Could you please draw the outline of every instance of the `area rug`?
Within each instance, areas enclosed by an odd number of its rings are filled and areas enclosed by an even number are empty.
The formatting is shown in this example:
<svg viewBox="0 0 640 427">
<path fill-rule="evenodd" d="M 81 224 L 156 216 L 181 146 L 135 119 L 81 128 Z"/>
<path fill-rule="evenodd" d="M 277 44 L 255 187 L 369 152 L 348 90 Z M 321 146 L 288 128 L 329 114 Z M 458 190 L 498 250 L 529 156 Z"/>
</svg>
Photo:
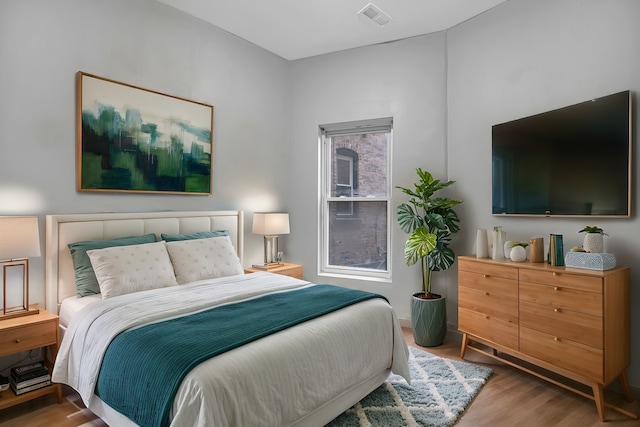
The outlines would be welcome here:
<svg viewBox="0 0 640 427">
<path fill-rule="evenodd" d="M 438 357 L 420 349 L 409 347 L 411 355 L 409 361 L 412 381 L 410 386 L 402 377 L 392 374 L 385 383 L 351 408 L 329 423 L 326 427 L 451 427 L 473 400 L 492 373 L 492 369 L 465 362 Z"/>
</svg>

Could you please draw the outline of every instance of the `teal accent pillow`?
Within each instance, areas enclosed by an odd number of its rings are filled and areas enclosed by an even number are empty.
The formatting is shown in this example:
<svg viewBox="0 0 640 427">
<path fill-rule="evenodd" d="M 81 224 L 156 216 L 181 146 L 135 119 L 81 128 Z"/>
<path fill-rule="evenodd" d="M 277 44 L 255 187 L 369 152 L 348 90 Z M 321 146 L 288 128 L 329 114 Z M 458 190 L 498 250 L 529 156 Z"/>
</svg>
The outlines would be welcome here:
<svg viewBox="0 0 640 427">
<path fill-rule="evenodd" d="M 167 234 L 161 233 L 161 239 L 167 242 L 199 239 L 217 237 L 224 236 L 228 236 L 229 232 L 226 230 L 216 230 L 214 231 L 208 231 L 196 232 L 188 234 Z"/>
<path fill-rule="evenodd" d="M 137 236 L 133 236 L 104 240 L 83 241 L 74 243 L 68 245 L 74 265 L 75 276 L 77 293 L 78 297 L 82 297 L 100 293 L 100 288 L 89 257 L 86 251 L 97 249 L 102 249 L 117 246 L 124 246 L 151 243 L 156 242 L 156 235 L 152 233 L 147 235 Z"/>
</svg>

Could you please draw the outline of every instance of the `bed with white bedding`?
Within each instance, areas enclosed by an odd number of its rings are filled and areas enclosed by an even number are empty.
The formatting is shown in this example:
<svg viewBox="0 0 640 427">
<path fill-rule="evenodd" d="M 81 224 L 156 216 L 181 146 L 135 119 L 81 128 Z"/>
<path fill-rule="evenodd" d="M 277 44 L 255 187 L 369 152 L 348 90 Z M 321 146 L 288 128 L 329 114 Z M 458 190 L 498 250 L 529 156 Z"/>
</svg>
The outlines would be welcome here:
<svg viewBox="0 0 640 427">
<path fill-rule="evenodd" d="M 380 385 L 391 371 L 409 378 L 407 363 L 408 353 L 397 318 L 388 303 L 383 298 L 369 298 L 303 321 L 268 335 L 257 335 L 255 339 L 198 363 L 182 376 L 167 407 L 167 423 L 174 426 L 215 425 L 228 426 L 322 426 Z M 125 333 L 134 333 L 155 326 L 184 321 L 222 309 L 229 313 L 254 303 L 280 301 L 268 298 L 293 297 L 303 292 L 315 291 L 323 286 L 285 276 L 263 273 L 225 275 L 188 282 L 177 285 L 130 292 L 103 299 L 101 294 L 75 297 L 74 269 L 67 245 L 82 240 L 105 239 L 154 233 L 188 234 L 198 231 L 226 230 L 240 261 L 242 254 L 242 211 L 218 212 L 174 212 L 139 214 L 52 215 L 47 217 L 47 309 L 60 313 L 64 336 L 54 372 L 54 380 L 68 384 L 78 391 L 86 405 L 110 425 L 124 426 L 137 424 L 96 395 L 97 385 L 109 382 L 99 379 L 100 366 L 108 359 L 110 342 Z M 182 356 L 184 347 L 170 343 L 167 355 Z M 203 329 L 185 327 L 184 333 L 172 333 L 167 336 L 189 339 L 190 331 Z M 227 331 L 235 328 L 213 327 L 205 330 Z M 122 388 L 127 388 L 127 380 L 118 378 Z M 109 254 L 111 248 L 91 254 Z M 134 400 L 128 397 L 119 397 L 126 403 Z M 155 408 L 142 408 L 153 415 Z M 177 277 L 182 267 L 175 266 Z M 212 333 L 212 339 L 218 339 L 219 334 Z M 137 362 L 145 366 L 140 357 Z"/>
</svg>

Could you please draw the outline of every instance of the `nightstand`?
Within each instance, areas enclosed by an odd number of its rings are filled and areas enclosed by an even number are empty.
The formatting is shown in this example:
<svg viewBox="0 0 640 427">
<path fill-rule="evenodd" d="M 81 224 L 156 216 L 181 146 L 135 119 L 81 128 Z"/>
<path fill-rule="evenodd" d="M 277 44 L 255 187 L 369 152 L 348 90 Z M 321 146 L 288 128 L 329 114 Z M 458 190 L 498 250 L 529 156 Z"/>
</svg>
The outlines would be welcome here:
<svg viewBox="0 0 640 427">
<path fill-rule="evenodd" d="M 263 272 L 267 271 L 273 273 L 289 276 L 300 279 L 303 279 L 303 266 L 298 264 L 288 263 L 281 263 L 278 265 L 274 266 L 267 269 L 257 268 L 245 268 L 245 273 Z"/>
<path fill-rule="evenodd" d="M 51 360 L 47 360 L 46 350 L 44 353 L 45 363 L 51 374 L 59 346 L 59 317 L 41 308 L 38 314 L 0 320 L 0 357 L 33 349 L 45 347 L 49 348 Z M 51 384 L 51 385 L 16 396 L 11 387 L 0 393 L 0 410 L 28 401 L 47 394 L 56 393 L 58 398 L 58 402 L 62 403 L 62 391 L 61 384 Z"/>
</svg>

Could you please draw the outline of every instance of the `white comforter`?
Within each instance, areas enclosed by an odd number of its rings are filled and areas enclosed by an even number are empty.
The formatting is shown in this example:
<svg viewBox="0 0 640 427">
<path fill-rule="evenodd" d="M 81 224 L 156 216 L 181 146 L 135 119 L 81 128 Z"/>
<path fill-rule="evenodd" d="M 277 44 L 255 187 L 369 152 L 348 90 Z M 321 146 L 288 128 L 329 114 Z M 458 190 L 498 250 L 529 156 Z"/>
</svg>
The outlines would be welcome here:
<svg viewBox="0 0 640 427">
<path fill-rule="evenodd" d="M 211 359 L 197 366 L 184 380 L 177 393 L 172 410 L 172 426 L 286 426 L 294 423 L 326 402 L 348 391 L 368 378 L 389 368 L 409 381 L 408 352 L 397 318 L 391 308 L 383 299 L 372 299 L 259 340 Z M 118 296 L 95 303 L 78 313 L 69 326 L 60 348 L 53 373 L 53 381 L 67 384 L 78 391 L 86 405 L 111 425 L 125 425 L 128 421 L 93 394 L 103 354 L 112 338 L 125 329 L 208 308 L 214 305 L 227 304 L 274 291 L 285 291 L 309 285 L 309 282 L 270 273 L 255 273 Z"/>
</svg>

